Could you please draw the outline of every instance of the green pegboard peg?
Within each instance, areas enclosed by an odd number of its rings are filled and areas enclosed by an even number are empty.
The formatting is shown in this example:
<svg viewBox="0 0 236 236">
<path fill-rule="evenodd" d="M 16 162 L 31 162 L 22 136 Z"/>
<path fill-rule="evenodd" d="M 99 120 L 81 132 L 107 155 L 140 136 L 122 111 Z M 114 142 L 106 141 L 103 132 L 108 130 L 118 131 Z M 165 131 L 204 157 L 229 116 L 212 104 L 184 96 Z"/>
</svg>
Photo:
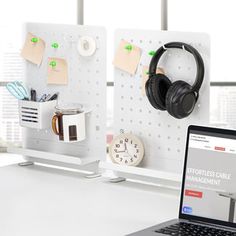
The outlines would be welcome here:
<svg viewBox="0 0 236 236">
<path fill-rule="evenodd" d="M 131 44 L 129 44 L 125 46 L 125 49 L 129 51 L 132 51 L 133 47 Z"/>
<path fill-rule="evenodd" d="M 51 68 L 55 68 L 57 64 L 57 62 L 53 60 L 54 61 L 51 61 L 49 65 L 53 67 Z"/>
<path fill-rule="evenodd" d="M 60 46 L 59 45 L 57 42 L 53 42 L 55 43 L 52 43 L 51 47 L 55 49 L 56 49 Z"/>
<path fill-rule="evenodd" d="M 31 42 L 36 43 L 40 40 L 36 37 L 33 37 L 31 40 Z"/>
<path fill-rule="evenodd" d="M 154 56 L 156 52 L 157 51 L 151 51 L 148 53 L 150 56 Z"/>
</svg>

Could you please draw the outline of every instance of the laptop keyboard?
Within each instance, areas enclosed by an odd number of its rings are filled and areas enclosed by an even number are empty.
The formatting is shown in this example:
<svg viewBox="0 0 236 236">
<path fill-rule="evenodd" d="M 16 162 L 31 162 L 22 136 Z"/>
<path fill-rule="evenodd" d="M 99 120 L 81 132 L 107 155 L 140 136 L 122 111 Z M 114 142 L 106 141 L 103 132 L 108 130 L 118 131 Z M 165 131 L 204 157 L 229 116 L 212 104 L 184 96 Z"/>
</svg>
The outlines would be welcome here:
<svg viewBox="0 0 236 236">
<path fill-rule="evenodd" d="M 203 226 L 189 223 L 181 222 L 180 223 L 174 224 L 161 229 L 155 231 L 156 233 L 160 233 L 165 235 L 182 236 L 227 236 L 236 236 L 236 232 L 232 232 L 230 231 L 213 228 L 207 226 Z"/>
</svg>

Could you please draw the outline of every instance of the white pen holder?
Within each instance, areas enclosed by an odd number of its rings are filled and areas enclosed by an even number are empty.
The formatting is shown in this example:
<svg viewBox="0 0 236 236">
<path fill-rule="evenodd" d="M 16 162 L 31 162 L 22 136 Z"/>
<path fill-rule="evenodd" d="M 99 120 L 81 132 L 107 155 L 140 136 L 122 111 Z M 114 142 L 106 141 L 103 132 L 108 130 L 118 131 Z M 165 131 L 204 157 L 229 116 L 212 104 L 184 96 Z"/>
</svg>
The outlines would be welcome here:
<svg viewBox="0 0 236 236">
<path fill-rule="evenodd" d="M 57 103 L 57 101 L 56 100 L 44 102 L 39 102 L 23 100 L 19 100 L 19 122 L 22 127 L 32 128 L 37 129 L 47 129 L 51 128 L 51 121 L 54 114 L 55 107 Z"/>
</svg>

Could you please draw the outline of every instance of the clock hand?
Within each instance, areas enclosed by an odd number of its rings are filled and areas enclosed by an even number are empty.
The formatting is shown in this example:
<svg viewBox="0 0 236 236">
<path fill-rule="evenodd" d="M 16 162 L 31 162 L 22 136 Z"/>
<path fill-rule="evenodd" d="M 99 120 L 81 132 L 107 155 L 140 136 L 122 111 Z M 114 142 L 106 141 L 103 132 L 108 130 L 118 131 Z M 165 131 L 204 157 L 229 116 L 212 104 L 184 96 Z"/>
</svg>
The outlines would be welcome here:
<svg viewBox="0 0 236 236">
<path fill-rule="evenodd" d="M 125 147 L 125 151 L 127 151 L 127 147 L 126 143 L 124 143 Z"/>
<path fill-rule="evenodd" d="M 116 153 L 122 153 L 126 151 L 124 151 L 116 151 Z"/>
</svg>

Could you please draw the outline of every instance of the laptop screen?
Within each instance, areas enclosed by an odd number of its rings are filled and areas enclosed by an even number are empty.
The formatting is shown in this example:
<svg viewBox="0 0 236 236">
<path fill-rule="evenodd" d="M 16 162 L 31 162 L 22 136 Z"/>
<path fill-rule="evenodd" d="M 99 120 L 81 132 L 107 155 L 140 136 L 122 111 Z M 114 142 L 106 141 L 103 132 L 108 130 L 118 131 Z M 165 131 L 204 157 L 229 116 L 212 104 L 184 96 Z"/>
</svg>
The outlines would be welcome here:
<svg viewBox="0 0 236 236">
<path fill-rule="evenodd" d="M 206 218 L 225 222 L 236 223 L 235 203 L 236 199 L 236 132 L 227 133 L 225 130 L 210 128 L 200 130 L 194 126 L 195 128 L 189 128 L 188 140 L 187 145 L 185 167 L 185 174 L 182 193 L 181 206 L 181 215 L 188 215 Z"/>
</svg>

